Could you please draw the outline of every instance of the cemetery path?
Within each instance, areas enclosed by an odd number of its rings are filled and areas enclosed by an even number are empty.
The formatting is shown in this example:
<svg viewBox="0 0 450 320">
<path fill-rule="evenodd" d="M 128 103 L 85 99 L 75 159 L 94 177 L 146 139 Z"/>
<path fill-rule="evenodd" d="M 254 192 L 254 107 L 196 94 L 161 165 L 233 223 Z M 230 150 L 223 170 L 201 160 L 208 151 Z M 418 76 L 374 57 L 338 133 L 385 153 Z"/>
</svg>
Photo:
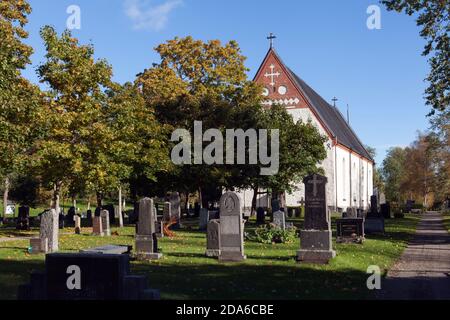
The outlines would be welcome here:
<svg viewBox="0 0 450 320">
<path fill-rule="evenodd" d="M 443 218 L 441 214 L 437 212 L 426 212 L 423 216 L 418 225 L 415 236 L 403 253 L 399 261 L 388 271 L 386 279 L 381 283 L 382 287 L 379 294 L 378 298 L 391 300 L 396 299 L 404 300 L 419 299 L 433 300 L 438 299 L 450 299 L 450 235 L 443 225 Z"/>
</svg>

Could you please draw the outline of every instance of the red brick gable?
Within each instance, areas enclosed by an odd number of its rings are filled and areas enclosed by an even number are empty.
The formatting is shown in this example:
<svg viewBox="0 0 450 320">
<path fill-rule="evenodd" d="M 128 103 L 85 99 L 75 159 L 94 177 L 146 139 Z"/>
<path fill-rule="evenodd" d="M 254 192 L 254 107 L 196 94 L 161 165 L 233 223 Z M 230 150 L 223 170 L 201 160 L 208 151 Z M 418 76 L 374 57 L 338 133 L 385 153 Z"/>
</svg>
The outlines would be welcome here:
<svg viewBox="0 0 450 320">
<path fill-rule="evenodd" d="M 268 94 L 264 99 L 264 106 L 269 106 L 273 103 L 280 103 L 288 108 L 307 108 L 308 106 L 306 100 L 296 87 L 284 65 L 273 50 L 269 50 L 254 79 L 254 81 L 262 85 L 266 89 Z"/>
</svg>

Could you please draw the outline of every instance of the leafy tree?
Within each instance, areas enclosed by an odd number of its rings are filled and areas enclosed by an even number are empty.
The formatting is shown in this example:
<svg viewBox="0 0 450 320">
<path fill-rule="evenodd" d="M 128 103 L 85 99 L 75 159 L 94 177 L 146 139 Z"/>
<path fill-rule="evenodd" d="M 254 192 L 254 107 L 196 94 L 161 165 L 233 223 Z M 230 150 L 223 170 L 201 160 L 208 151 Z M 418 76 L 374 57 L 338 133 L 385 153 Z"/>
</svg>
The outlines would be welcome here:
<svg viewBox="0 0 450 320">
<path fill-rule="evenodd" d="M 38 67 L 37 71 L 41 82 L 47 84 L 50 89 L 47 93 L 46 103 L 40 115 L 41 125 L 45 130 L 45 136 L 37 142 L 35 155 L 38 161 L 37 168 L 44 182 L 53 187 L 53 198 L 52 207 L 58 208 L 63 183 L 67 184 L 84 185 L 86 190 L 96 190 L 98 204 L 101 205 L 103 191 L 118 185 L 121 173 L 125 170 L 121 164 L 113 161 L 114 155 L 119 147 L 114 142 L 114 132 L 108 124 L 109 116 L 109 109 L 105 88 L 115 87 L 111 80 L 112 70 L 109 64 L 104 60 L 94 61 L 94 48 L 90 45 L 79 45 L 77 40 L 71 36 L 71 32 L 65 31 L 60 38 L 52 27 L 47 26 L 41 29 L 41 34 L 47 50 L 46 61 Z"/>
<path fill-rule="evenodd" d="M 147 105 L 155 108 L 157 118 L 162 124 L 189 130 L 192 135 L 194 121 L 203 121 L 203 129 L 216 128 L 223 130 L 227 127 L 231 114 L 249 106 L 256 105 L 260 98 L 260 89 L 254 82 L 247 80 L 247 70 L 244 65 L 245 57 L 241 54 L 240 49 L 236 42 L 232 41 L 223 46 L 219 40 L 213 40 L 206 43 L 186 36 L 186 38 L 176 38 L 158 46 L 155 50 L 161 55 L 161 62 L 152 66 L 139 75 L 136 83 L 141 89 Z M 199 191 L 202 196 L 203 206 L 207 205 L 209 198 L 205 191 L 213 186 L 217 187 L 224 183 L 229 175 L 222 166 L 186 165 L 177 168 L 172 172 L 171 179 L 166 179 L 167 187 L 174 186 L 177 190 L 185 193 Z M 246 120 L 242 117 L 240 122 L 235 122 L 231 128 L 240 128 L 242 121 Z"/>
<path fill-rule="evenodd" d="M 28 37 L 28 33 L 23 29 L 27 22 L 27 15 L 31 13 L 31 8 L 27 1 L 6 0 L 0 2 L 0 174 L 4 179 L 4 193 L 3 202 L 7 204 L 10 181 L 13 174 L 20 174 L 27 165 L 28 155 L 36 128 L 32 125 L 36 110 L 39 104 L 39 91 L 37 87 L 32 85 L 21 76 L 21 72 L 30 62 L 30 57 L 32 53 L 32 48 L 23 42 Z M 4 215 L 6 210 L 6 205 L 4 205 Z"/>
<path fill-rule="evenodd" d="M 449 108 L 450 102 L 450 62 L 450 42 L 449 38 L 450 28 L 450 2 L 443 0 L 380 0 L 389 10 L 394 10 L 398 12 L 404 12 L 409 15 L 417 14 L 417 25 L 422 28 L 420 33 L 421 37 L 426 39 L 427 43 L 423 52 L 423 56 L 430 56 L 429 61 L 431 70 L 426 80 L 430 83 L 425 93 L 428 105 L 433 108 L 430 115 L 438 111 L 443 111 Z"/>
<path fill-rule="evenodd" d="M 406 152 L 403 148 L 399 147 L 389 149 L 385 158 L 383 161 L 381 172 L 385 183 L 386 198 L 391 201 L 398 202 L 403 200 L 401 188 L 402 184 L 405 174 L 405 170 L 404 166 L 406 159 Z"/>
</svg>

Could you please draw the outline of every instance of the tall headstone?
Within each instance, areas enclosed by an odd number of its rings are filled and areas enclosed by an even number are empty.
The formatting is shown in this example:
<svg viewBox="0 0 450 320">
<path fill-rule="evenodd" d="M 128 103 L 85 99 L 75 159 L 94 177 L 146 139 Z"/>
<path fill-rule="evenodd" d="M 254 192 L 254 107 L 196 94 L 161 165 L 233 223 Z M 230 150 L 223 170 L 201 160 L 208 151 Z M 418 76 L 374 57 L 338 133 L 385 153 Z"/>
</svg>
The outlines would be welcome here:
<svg viewBox="0 0 450 320">
<path fill-rule="evenodd" d="M 80 234 L 81 232 L 81 217 L 78 215 L 74 215 L 73 220 L 74 220 L 75 228 L 75 234 Z"/>
<path fill-rule="evenodd" d="M 243 237 L 244 229 L 244 224 L 241 212 L 241 201 L 238 195 L 233 192 L 227 192 L 220 198 L 220 250 L 219 261 L 240 261 L 246 259 L 244 252 L 244 241 Z"/>
<path fill-rule="evenodd" d="M 378 198 L 376 195 L 372 195 L 371 198 L 371 205 L 370 212 L 368 213 L 364 222 L 364 228 L 366 233 L 369 234 L 375 234 L 377 233 L 384 234 L 385 228 L 384 218 L 378 210 Z"/>
<path fill-rule="evenodd" d="M 102 218 L 98 216 L 94 216 L 92 226 L 93 224 L 92 230 L 93 228 L 93 235 L 99 236 L 103 236 L 104 235 L 102 225 Z"/>
<path fill-rule="evenodd" d="M 155 222 L 156 222 L 154 210 L 154 204 L 152 199 L 148 198 L 145 198 L 139 201 L 139 217 L 137 227 L 137 231 L 135 239 L 136 243 L 136 255 L 139 260 L 147 260 L 160 259 L 162 256 L 162 254 L 158 252 L 156 231 L 155 230 Z"/>
<path fill-rule="evenodd" d="M 327 178 L 317 174 L 308 175 L 303 181 L 305 186 L 305 217 L 304 226 L 300 233 L 300 250 L 297 251 L 297 261 L 304 263 L 313 263 L 324 264 L 328 263 L 330 259 L 334 258 L 336 254 L 332 247 L 332 235 L 330 217 L 327 209 L 326 194 L 326 190 Z"/>
<path fill-rule="evenodd" d="M 257 224 L 264 224 L 265 222 L 265 212 L 264 208 L 260 207 L 258 207 L 257 210 Z"/>
<path fill-rule="evenodd" d="M 163 221 L 168 222 L 172 219 L 172 206 L 170 202 L 166 202 L 164 203 L 163 212 Z"/>
<path fill-rule="evenodd" d="M 207 228 L 209 213 L 208 209 L 205 208 L 201 208 L 200 211 L 199 228 L 200 230 L 204 230 Z"/>
<path fill-rule="evenodd" d="M 110 212 L 107 210 L 102 210 L 101 213 L 101 221 L 103 233 L 106 236 L 111 236 L 110 221 Z"/>
<path fill-rule="evenodd" d="M 207 225 L 207 243 L 206 256 L 211 257 L 218 257 L 220 253 L 220 224 L 219 220 L 210 220 Z"/>
<path fill-rule="evenodd" d="M 284 230 L 286 229 L 286 222 L 285 213 L 282 211 L 277 211 L 273 213 L 273 223 L 275 226 Z"/>
<path fill-rule="evenodd" d="M 55 209 L 50 210 L 45 212 L 41 215 L 40 230 L 40 235 L 41 243 L 47 242 L 47 250 L 44 251 L 45 247 L 40 249 L 44 252 L 56 252 L 59 248 L 58 244 L 59 224 L 59 217 Z"/>
<path fill-rule="evenodd" d="M 171 205 L 171 214 L 176 218 L 177 222 L 177 224 L 179 224 L 181 219 L 181 200 L 180 196 L 178 192 L 173 192 L 170 194 L 169 201 Z"/>
</svg>

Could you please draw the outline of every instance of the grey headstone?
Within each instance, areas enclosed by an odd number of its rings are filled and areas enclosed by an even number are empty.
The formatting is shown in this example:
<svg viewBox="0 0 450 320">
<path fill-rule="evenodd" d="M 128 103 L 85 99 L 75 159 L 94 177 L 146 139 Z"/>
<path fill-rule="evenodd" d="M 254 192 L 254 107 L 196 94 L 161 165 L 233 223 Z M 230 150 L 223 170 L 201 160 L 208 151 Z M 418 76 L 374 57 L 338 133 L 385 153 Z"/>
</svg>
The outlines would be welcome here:
<svg viewBox="0 0 450 320">
<path fill-rule="evenodd" d="M 102 222 L 102 218 L 98 216 L 94 216 L 93 219 L 92 223 L 93 227 L 93 235 L 102 236 L 103 236 Z"/>
<path fill-rule="evenodd" d="M 212 220 L 208 222 L 207 227 L 207 243 L 206 256 L 211 257 L 218 257 L 220 252 L 220 225 L 219 220 Z"/>
<path fill-rule="evenodd" d="M 136 257 L 140 260 L 146 260 L 159 259 L 162 257 L 162 253 L 158 253 L 156 232 L 155 228 L 156 218 L 154 209 L 153 200 L 149 198 L 145 198 L 139 201 L 139 219 L 137 229 L 137 233 L 135 239 Z"/>
<path fill-rule="evenodd" d="M 273 213 L 273 224 L 282 229 L 283 230 L 287 229 L 286 228 L 286 224 L 285 213 L 282 211 L 277 211 Z"/>
<path fill-rule="evenodd" d="M 80 234 L 81 232 L 81 217 L 77 215 L 76 214 L 73 218 L 75 225 L 75 232 L 76 234 Z"/>
<path fill-rule="evenodd" d="M 244 225 L 241 213 L 241 201 L 238 195 L 233 192 L 227 192 L 220 198 L 220 250 L 219 261 L 240 261 L 246 258 L 244 254 L 244 246 L 243 233 Z"/>
<path fill-rule="evenodd" d="M 171 206 L 171 213 L 177 220 L 177 222 L 179 222 L 181 218 L 181 200 L 180 196 L 178 192 L 172 192 L 169 199 Z"/>
<path fill-rule="evenodd" d="M 164 203 L 163 214 L 163 221 L 168 222 L 171 220 L 172 216 L 172 207 L 170 202 L 166 202 Z"/>
<path fill-rule="evenodd" d="M 41 215 L 40 236 L 41 241 L 46 241 L 43 239 L 48 239 L 48 252 L 54 252 L 58 251 L 58 245 L 59 223 L 59 216 L 54 208 L 50 210 L 45 212 Z"/>
<path fill-rule="evenodd" d="M 103 234 L 106 236 L 111 236 L 110 221 L 110 212 L 107 210 L 102 210 L 101 213 L 101 219 Z"/>
</svg>

